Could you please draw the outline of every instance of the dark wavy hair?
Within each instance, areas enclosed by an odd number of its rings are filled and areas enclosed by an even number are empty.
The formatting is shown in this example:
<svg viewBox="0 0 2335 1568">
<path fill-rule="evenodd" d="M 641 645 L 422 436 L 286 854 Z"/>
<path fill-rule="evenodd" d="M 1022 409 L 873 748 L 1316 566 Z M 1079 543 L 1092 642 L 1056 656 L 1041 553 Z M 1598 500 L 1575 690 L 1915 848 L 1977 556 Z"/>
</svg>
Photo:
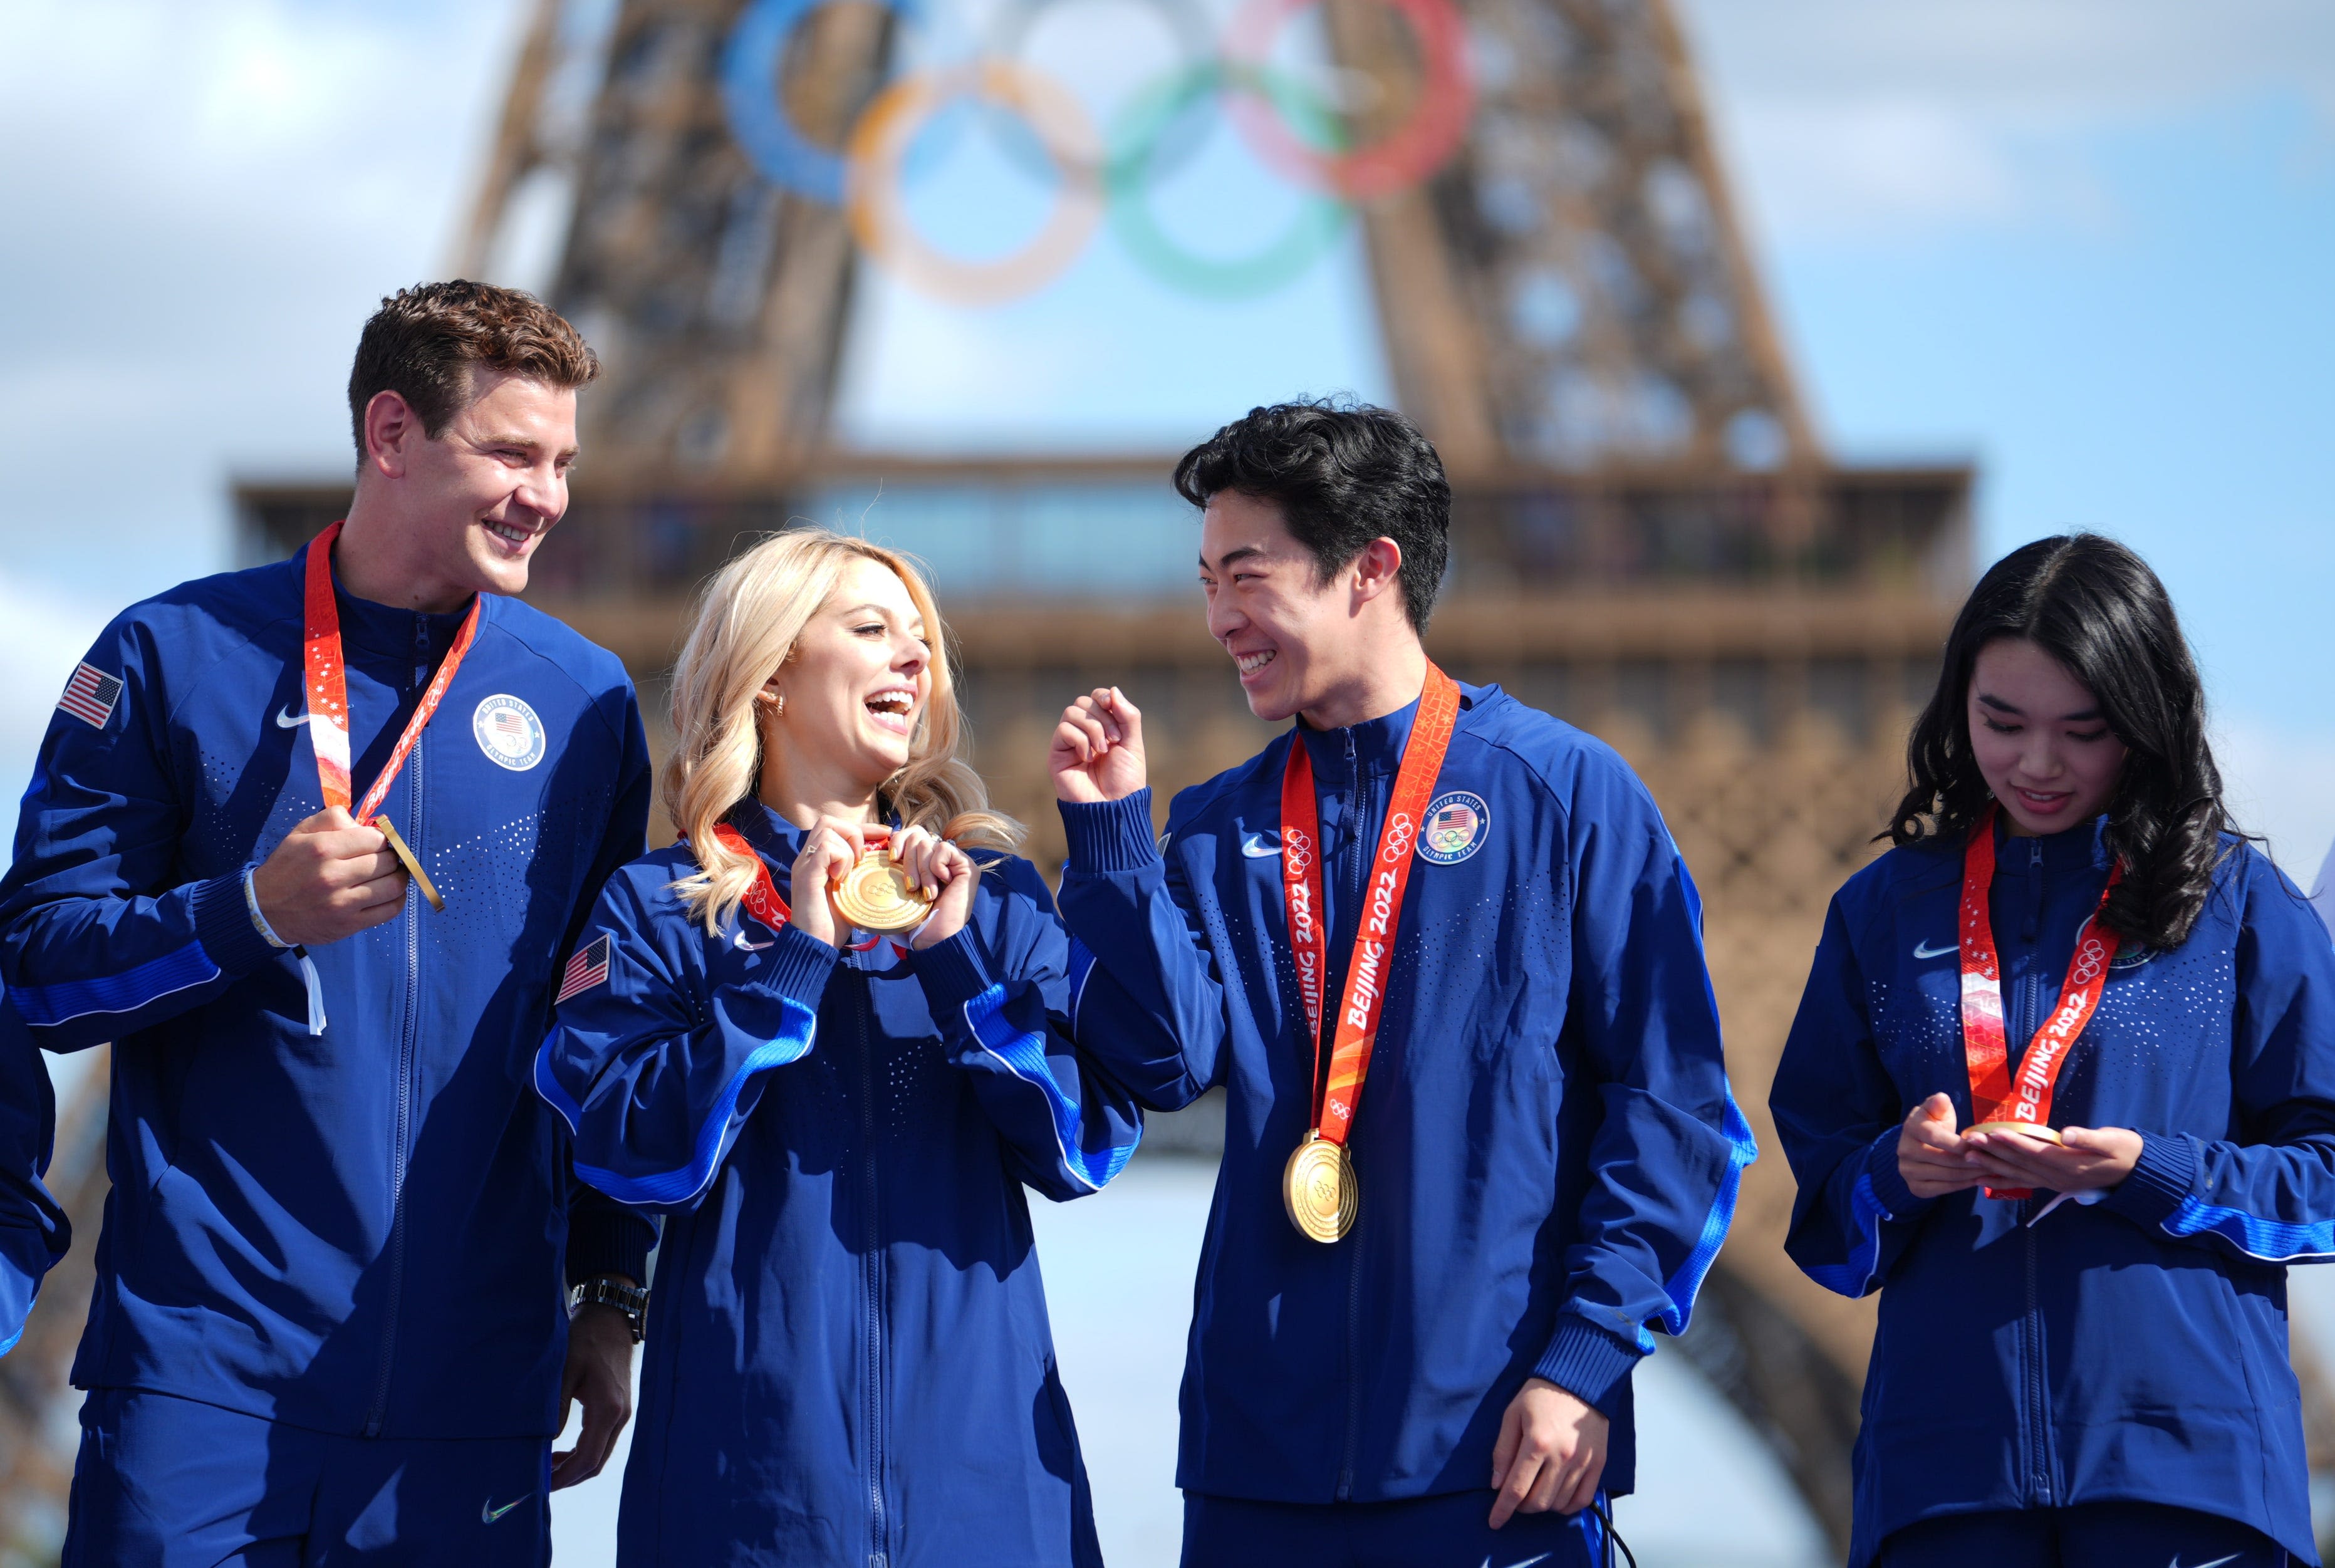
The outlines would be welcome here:
<svg viewBox="0 0 2335 1568">
<path fill-rule="evenodd" d="M 1937 688 L 1910 732 L 1907 755 L 1909 784 L 1885 834 L 1899 847 L 1933 839 L 1960 845 L 1992 799 L 1974 760 L 1968 721 L 1968 690 L 1978 653 L 2000 638 L 2027 639 L 2049 653 L 2093 694 L 2108 727 L 2129 750 L 2124 770 L 2107 811 L 2107 844 L 2127 868 L 2102 916 L 2120 938 L 2162 950 L 2180 945 L 2204 905 L 2233 823 L 2224 806 L 2221 777 L 2207 740 L 2204 692 L 2191 653 L 2162 582 L 2136 554 L 2115 540 L 2089 533 L 2043 538 L 2007 555 L 1986 572 L 1960 612 L 1946 644 Z"/>
<path fill-rule="evenodd" d="M 1424 632 L 1448 563 L 1450 491 L 1438 452 L 1402 415 L 1373 405 L 1331 400 L 1303 400 L 1253 409 L 1184 455 L 1174 470 L 1174 488 L 1192 505 L 1205 508 L 1212 496 L 1231 490 L 1277 505 L 1291 533 L 1313 558 L 1318 581 L 1327 582 L 1380 537 L 1390 537 L 1402 551 L 1398 578 L 1408 618 L 1415 630 Z"/>
</svg>

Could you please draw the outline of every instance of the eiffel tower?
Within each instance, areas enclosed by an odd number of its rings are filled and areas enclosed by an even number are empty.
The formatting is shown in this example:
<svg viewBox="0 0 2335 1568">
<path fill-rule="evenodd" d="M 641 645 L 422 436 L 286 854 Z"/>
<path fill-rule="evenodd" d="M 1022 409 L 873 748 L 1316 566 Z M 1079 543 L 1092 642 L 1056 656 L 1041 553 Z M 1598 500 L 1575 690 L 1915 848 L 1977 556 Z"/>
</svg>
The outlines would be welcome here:
<svg viewBox="0 0 2335 1568">
<path fill-rule="evenodd" d="M 1466 80 L 1448 147 L 1411 179 L 1372 180 L 1368 156 L 1344 162 L 1398 403 L 1436 440 L 1453 482 L 1453 572 L 1429 640 L 1436 660 L 1465 680 L 1492 680 L 1615 743 L 1652 789 L 1700 885 L 1736 1090 L 1765 1147 L 1682 1350 L 1767 1439 L 1836 1546 L 1846 1543 L 1850 1447 L 1874 1314 L 1802 1279 L 1779 1250 L 1792 1188 L 1765 1112 L 1766 1091 L 1831 890 L 1865 858 L 1903 775 L 1902 738 L 1973 566 L 1967 468 L 1852 468 L 1827 459 L 1809 424 L 1735 218 L 1688 55 L 1666 0 L 1318 0 L 1341 148 L 1390 149 Z M 1171 454 L 945 460 L 848 448 L 832 418 L 853 298 L 873 257 L 835 189 L 772 169 L 738 118 L 741 77 L 799 166 L 831 171 L 894 101 L 910 19 L 966 0 L 909 8 L 745 0 L 538 0 L 454 271 L 507 282 L 514 237 L 548 209 L 565 234 L 545 293 L 601 349 L 608 374 L 584 400 L 586 462 L 559 544 L 540 562 L 530 597 L 626 657 L 655 712 L 692 586 L 754 532 L 886 497 L 876 514 L 925 528 L 958 643 L 964 696 L 999 803 L 1034 827 L 1034 856 L 1059 863 L 1061 840 L 1041 763 L 1052 713 L 1077 690 L 1117 681 L 1152 714 L 1158 799 L 1249 755 L 1263 742 L 1190 599 L 1191 524 L 1164 486 Z M 55 1493 L 55 1435 L 37 1431 L 79 1321 L 72 1274 L 53 1285 L 23 1354 L 0 1367 L 0 1499 Z M 346 485 L 239 487 L 247 555 L 276 559 L 343 511 Z M 103 1184 L 82 1137 L 61 1170 L 88 1246 Z M 1003 0 L 986 36 L 1024 32 L 1051 0 Z M 1207 1147 L 1206 1107 L 1150 1138 Z M 1041 557 L 1068 560 L 1048 586 L 1022 568 Z M 1188 3 L 1153 6 L 1175 31 L 1198 15 Z"/>
</svg>

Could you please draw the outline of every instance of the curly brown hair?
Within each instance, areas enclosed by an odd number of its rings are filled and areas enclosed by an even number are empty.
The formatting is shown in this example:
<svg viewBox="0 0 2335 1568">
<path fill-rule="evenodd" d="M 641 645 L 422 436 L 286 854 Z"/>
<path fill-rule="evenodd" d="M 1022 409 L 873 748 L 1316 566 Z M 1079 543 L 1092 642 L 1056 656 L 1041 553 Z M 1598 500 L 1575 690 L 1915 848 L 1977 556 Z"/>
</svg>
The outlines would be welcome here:
<svg viewBox="0 0 2335 1568">
<path fill-rule="evenodd" d="M 568 322 L 529 293 L 458 278 L 409 287 L 385 298 L 362 331 L 347 389 L 358 464 L 365 460 L 364 422 L 367 407 L 380 392 L 394 392 L 414 409 L 428 436 L 435 440 L 473 397 L 472 368 L 478 365 L 567 389 L 581 388 L 597 377 L 601 368 L 596 353 Z"/>
</svg>

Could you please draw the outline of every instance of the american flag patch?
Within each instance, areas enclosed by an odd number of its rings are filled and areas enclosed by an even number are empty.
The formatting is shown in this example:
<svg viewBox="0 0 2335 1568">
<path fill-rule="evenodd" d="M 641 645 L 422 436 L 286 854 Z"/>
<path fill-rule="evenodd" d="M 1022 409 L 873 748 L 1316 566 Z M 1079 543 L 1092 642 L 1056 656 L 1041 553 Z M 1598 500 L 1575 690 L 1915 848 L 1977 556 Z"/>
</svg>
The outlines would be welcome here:
<svg viewBox="0 0 2335 1568">
<path fill-rule="evenodd" d="M 605 933 L 572 956 L 566 968 L 561 986 L 555 1000 L 555 1004 L 563 1003 L 576 994 L 606 982 L 608 976 L 612 952 L 612 937 Z"/>
<path fill-rule="evenodd" d="M 56 706 L 96 728 L 103 729 L 122 691 L 122 681 L 83 662 L 77 666 Z"/>
</svg>

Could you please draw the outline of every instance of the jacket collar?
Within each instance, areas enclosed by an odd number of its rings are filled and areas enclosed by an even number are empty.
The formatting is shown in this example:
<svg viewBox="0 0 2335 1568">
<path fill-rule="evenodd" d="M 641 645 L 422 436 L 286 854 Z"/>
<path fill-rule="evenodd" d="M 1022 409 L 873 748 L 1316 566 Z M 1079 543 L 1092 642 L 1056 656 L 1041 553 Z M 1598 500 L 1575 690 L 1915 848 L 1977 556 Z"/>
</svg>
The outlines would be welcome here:
<svg viewBox="0 0 2335 1568">
<path fill-rule="evenodd" d="M 2033 838 L 2013 838 L 2007 834 L 2007 814 L 1998 812 L 1996 824 L 1998 874 L 2023 877 L 2036 860 L 2036 850 L 2039 848 L 2042 874 L 2049 878 L 2090 870 L 2105 871 L 2111 859 L 2104 839 L 2109 818 L 2105 814 L 2059 832 Z"/>
<path fill-rule="evenodd" d="M 726 817 L 770 866 L 783 894 L 786 890 L 785 880 L 800 848 L 804 831 L 755 797 L 751 795 L 741 799 Z"/>
<path fill-rule="evenodd" d="M 1306 749 L 1316 777 L 1346 778 L 1349 769 L 1348 760 L 1350 740 L 1354 770 L 1363 776 L 1394 772 L 1398 769 L 1419 708 L 1417 699 L 1390 713 L 1350 726 L 1317 731 L 1298 721 L 1294 729 Z"/>
<path fill-rule="evenodd" d="M 450 649 L 470 606 L 442 615 L 417 612 L 360 598 L 347 592 L 334 570 L 334 576 L 337 610 L 344 651 L 351 649 L 388 655 L 410 655 L 415 651 L 417 623 L 422 634 L 428 659 L 433 663 Z M 305 581 L 305 546 L 296 560 L 296 586 Z M 482 607 L 482 621 L 490 613 Z"/>
<path fill-rule="evenodd" d="M 1316 777 L 1345 778 L 1347 768 L 1347 740 L 1352 737 L 1355 766 L 1361 776 L 1390 776 L 1398 771 L 1420 702 L 1416 699 L 1393 712 L 1351 726 L 1323 731 L 1313 730 L 1298 719 L 1293 729 L 1306 748 Z M 1485 700 L 1497 693 L 1497 686 L 1477 686 L 1459 682 L 1460 709 L 1457 728 L 1465 728 L 1471 712 Z"/>
</svg>

